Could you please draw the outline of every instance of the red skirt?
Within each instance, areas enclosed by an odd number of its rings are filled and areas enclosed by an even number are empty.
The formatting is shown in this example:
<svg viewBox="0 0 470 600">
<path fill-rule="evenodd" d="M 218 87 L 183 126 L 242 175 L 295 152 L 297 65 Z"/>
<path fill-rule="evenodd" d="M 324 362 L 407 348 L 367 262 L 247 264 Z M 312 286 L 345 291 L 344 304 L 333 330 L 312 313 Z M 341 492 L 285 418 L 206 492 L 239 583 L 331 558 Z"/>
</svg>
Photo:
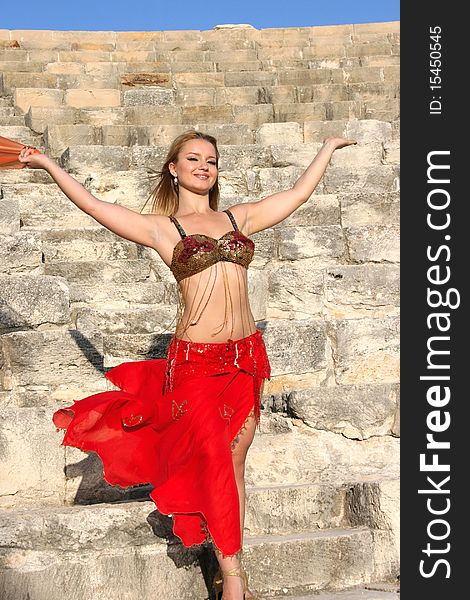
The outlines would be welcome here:
<svg viewBox="0 0 470 600">
<path fill-rule="evenodd" d="M 172 337 L 166 358 L 122 363 L 104 375 L 120 389 L 98 393 L 75 402 L 73 406 L 55 411 L 53 421 L 57 428 L 67 429 L 62 444 L 97 453 L 103 462 L 103 477 L 108 483 L 125 488 L 140 484 L 151 484 L 153 489 L 150 495 L 159 512 L 173 517 L 173 531 L 187 548 L 210 540 L 226 556 L 235 555 L 241 548 L 240 508 L 232 460 L 232 444 L 252 412 L 259 427 L 262 380 L 270 377 L 270 366 L 261 332 L 257 331 L 244 339 L 222 343 L 192 343 Z"/>
</svg>

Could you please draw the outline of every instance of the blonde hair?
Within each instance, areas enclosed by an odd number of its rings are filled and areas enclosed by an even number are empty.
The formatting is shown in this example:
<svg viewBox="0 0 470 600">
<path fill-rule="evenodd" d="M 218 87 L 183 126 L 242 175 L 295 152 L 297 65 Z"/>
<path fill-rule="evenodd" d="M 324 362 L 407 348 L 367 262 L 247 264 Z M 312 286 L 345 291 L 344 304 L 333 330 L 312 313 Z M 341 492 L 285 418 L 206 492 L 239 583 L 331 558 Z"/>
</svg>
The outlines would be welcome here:
<svg viewBox="0 0 470 600">
<path fill-rule="evenodd" d="M 212 144 L 216 153 L 216 163 L 218 167 L 219 155 L 216 139 L 212 136 L 195 130 L 190 130 L 175 138 L 170 147 L 163 165 L 161 171 L 157 171 L 157 183 L 150 194 L 144 206 L 150 201 L 152 202 L 151 209 L 151 213 L 169 216 L 177 212 L 179 204 L 177 186 L 169 169 L 169 164 L 177 162 L 183 145 L 190 140 L 199 139 L 204 140 Z M 217 211 L 220 193 L 218 179 L 217 179 L 209 193 L 209 205 L 211 209 Z"/>
</svg>

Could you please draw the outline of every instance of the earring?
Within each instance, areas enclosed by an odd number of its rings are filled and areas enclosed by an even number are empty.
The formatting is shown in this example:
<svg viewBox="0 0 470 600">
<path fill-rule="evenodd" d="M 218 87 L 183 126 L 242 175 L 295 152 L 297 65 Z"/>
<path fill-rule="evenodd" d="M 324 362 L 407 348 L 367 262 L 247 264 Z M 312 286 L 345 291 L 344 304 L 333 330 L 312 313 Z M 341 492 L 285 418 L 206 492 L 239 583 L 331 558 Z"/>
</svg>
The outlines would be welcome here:
<svg viewBox="0 0 470 600">
<path fill-rule="evenodd" d="M 174 178 L 174 185 L 177 186 L 178 184 L 178 179 L 176 175 Z"/>
</svg>

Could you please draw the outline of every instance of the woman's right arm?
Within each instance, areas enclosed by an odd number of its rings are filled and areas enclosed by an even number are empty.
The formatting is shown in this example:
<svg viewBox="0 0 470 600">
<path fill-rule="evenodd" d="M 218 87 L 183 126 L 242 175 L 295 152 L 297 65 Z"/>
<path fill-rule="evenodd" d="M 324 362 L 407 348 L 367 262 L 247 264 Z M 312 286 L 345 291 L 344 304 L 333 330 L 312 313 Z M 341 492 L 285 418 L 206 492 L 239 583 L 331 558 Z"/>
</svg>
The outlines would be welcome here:
<svg viewBox="0 0 470 600">
<path fill-rule="evenodd" d="M 154 248 L 158 241 L 159 234 L 156 222 L 155 215 L 143 215 L 123 206 L 100 200 L 93 195 L 81 184 L 64 170 L 52 159 L 41 153 L 34 153 L 34 149 L 26 146 L 20 153 L 18 160 L 24 163 L 30 168 L 41 168 L 47 171 L 67 197 L 80 209 L 92 217 L 99 223 L 119 236 L 139 244 Z"/>
</svg>

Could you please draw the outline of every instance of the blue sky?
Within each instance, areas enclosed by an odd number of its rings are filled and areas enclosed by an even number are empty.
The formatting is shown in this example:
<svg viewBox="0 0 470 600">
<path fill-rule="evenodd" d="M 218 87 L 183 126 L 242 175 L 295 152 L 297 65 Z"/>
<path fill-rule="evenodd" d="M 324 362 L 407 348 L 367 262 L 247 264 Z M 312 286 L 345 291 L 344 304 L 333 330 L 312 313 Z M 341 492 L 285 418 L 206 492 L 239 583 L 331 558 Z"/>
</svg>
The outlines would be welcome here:
<svg viewBox="0 0 470 600">
<path fill-rule="evenodd" d="M 0 12 L 0 29 L 104 30 L 119 31 L 150 31 L 191 29 L 208 30 L 218 24 L 237 23 L 248 23 L 258 28 L 291 27 L 376 22 L 399 20 L 399 0 L 164 0 L 23 0 L 17 4 L 9 0 L 3 0 Z"/>
</svg>

